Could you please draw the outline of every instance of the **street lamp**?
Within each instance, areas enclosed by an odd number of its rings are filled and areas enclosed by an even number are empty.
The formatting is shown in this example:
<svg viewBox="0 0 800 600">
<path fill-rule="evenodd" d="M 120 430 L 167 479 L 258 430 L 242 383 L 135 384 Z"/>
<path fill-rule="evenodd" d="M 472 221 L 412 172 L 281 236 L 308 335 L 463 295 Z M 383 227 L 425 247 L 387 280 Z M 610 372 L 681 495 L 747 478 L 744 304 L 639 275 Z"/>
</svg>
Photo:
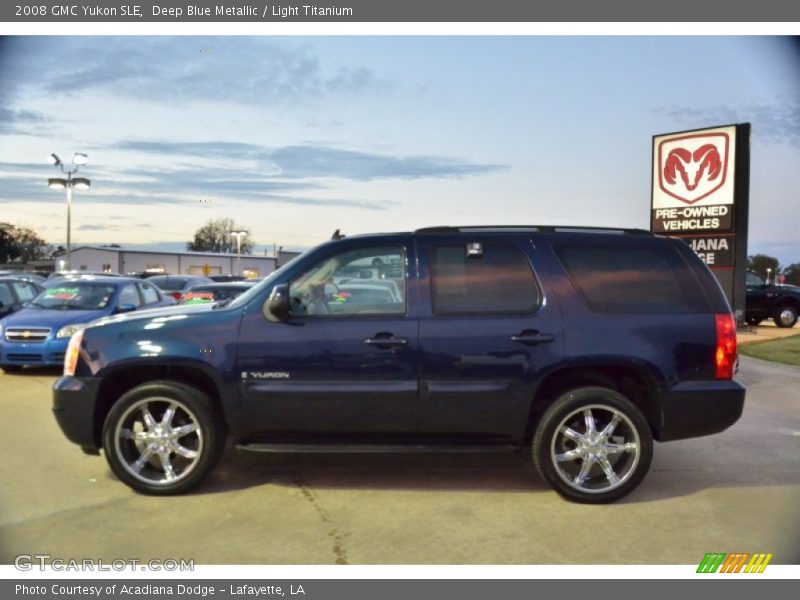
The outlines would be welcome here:
<svg viewBox="0 0 800 600">
<path fill-rule="evenodd" d="M 50 163 L 61 168 L 62 173 L 66 174 L 68 178 L 48 178 L 48 186 L 52 189 L 66 189 L 67 199 L 67 229 L 66 252 L 66 268 L 71 269 L 71 217 L 72 189 L 89 189 L 91 184 L 90 179 L 73 177 L 78 171 L 81 166 L 87 164 L 88 160 L 88 156 L 83 153 L 75 153 L 72 159 L 73 169 L 67 170 L 61 160 L 56 154 L 52 153 L 48 158 Z"/>
<path fill-rule="evenodd" d="M 230 235 L 236 238 L 237 244 L 237 274 L 241 276 L 241 267 L 240 263 L 241 255 L 241 238 L 249 233 L 246 231 L 242 230 L 240 231 L 231 231 Z"/>
<path fill-rule="evenodd" d="M 767 284 L 771 283 L 770 282 L 770 276 L 772 269 L 770 268 L 766 268 L 767 276 Z"/>
</svg>

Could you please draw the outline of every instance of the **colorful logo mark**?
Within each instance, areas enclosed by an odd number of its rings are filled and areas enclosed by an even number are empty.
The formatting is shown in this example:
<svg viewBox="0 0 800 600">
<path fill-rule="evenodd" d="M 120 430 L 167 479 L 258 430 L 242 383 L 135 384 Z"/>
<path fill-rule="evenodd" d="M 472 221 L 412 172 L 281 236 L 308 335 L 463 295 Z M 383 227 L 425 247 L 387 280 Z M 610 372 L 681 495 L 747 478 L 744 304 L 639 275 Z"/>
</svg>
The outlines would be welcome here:
<svg viewBox="0 0 800 600">
<path fill-rule="evenodd" d="M 769 554 L 759 553 L 755 554 L 743 553 L 706 553 L 703 559 L 700 563 L 697 569 L 697 573 L 749 573 L 763 573 L 769 563 L 773 557 L 773 554 Z"/>
<path fill-rule="evenodd" d="M 685 135 L 666 139 L 660 142 L 658 147 L 659 185 L 663 192 L 687 204 L 693 204 L 722 188 L 727 177 L 729 154 L 729 138 L 728 133 L 712 133 Z"/>
</svg>

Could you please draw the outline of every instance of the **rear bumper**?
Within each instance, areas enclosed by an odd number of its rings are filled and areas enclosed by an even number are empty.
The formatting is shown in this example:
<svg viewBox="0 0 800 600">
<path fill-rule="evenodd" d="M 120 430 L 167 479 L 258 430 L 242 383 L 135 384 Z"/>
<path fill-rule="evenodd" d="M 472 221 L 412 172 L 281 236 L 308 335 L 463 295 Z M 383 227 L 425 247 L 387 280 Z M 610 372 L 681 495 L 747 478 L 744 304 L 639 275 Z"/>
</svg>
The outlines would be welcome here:
<svg viewBox="0 0 800 600">
<path fill-rule="evenodd" d="M 659 441 L 668 441 L 703 436 L 721 432 L 735 423 L 742 415 L 745 396 L 745 388 L 737 382 L 731 381 L 711 381 L 683 382 L 662 393 L 661 400 L 660 426 L 656 436 Z"/>
<path fill-rule="evenodd" d="M 53 413 L 62 431 L 69 440 L 87 449 L 100 448 L 100 440 L 95 440 L 95 432 L 94 419 L 98 380 L 91 378 L 81 378 L 65 376 L 58 379 L 54 385 L 53 392 Z"/>
</svg>

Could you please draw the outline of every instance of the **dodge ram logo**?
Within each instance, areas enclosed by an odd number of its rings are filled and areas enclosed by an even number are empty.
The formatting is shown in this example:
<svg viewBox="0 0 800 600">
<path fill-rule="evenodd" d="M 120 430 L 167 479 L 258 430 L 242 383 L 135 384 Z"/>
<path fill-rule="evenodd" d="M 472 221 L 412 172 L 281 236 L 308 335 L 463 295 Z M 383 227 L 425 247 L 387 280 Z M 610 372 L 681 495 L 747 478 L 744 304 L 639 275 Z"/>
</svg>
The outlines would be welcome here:
<svg viewBox="0 0 800 600">
<path fill-rule="evenodd" d="M 707 133 L 668 138 L 660 142 L 658 149 L 658 168 L 659 186 L 663 192 L 687 204 L 693 204 L 709 196 L 722 187 L 726 181 L 729 152 L 729 138 L 727 133 Z"/>
</svg>

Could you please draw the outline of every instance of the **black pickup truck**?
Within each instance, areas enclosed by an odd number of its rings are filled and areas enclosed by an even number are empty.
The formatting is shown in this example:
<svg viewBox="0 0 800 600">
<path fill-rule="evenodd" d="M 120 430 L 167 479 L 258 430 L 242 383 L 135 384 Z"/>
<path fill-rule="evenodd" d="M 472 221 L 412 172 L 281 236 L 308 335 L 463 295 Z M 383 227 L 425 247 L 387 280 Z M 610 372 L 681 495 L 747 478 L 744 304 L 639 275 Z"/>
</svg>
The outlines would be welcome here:
<svg viewBox="0 0 800 600">
<path fill-rule="evenodd" d="M 748 271 L 746 277 L 746 322 L 751 325 L 757 325 L 766 319 L 772 318 L 777 326 L 783 328 L 791 328 L 797 323 L 800 312 L 800 287 L 797 286 L 771 283 L 760 275 L 752 271 Z"/>
</svg>

